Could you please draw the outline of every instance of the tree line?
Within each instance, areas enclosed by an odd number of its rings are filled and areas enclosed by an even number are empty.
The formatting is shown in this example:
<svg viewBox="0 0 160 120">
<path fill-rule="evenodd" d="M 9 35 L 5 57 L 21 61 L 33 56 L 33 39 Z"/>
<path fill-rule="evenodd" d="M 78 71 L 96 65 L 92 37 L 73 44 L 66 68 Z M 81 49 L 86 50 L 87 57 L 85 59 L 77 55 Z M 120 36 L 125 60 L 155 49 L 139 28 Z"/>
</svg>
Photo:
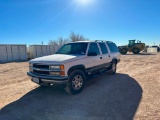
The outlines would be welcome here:
<svg viewBox="0 0 160 120">
<path fill-rule="evenodd" d="M 86 38 L 81 34 L 77 34 L 73 32 L 71 32 L 69 36 L 69 38 L 66 38 L 60 37 L 56 40 L 51 40 L 47 43 L 50 45 L 61 47 L 63 45 L 69 42 L 81 41 L 88 40 L 90 39 Z"/>
</svg>

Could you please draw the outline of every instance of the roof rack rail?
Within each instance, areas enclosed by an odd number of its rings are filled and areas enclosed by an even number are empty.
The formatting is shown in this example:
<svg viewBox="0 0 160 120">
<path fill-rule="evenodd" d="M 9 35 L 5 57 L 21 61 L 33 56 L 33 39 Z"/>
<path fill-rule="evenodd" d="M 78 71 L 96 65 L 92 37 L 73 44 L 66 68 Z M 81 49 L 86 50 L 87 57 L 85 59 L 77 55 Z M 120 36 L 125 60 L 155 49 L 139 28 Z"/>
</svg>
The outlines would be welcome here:
<svg viewBox="0 0 160 120">
<path fill-rule="evenodd" d="M 104 42 L 104 40 L 95 40 L 95 42 L 101 41 L 99 42 Z"/>
<path fill-rule="evenodd" d="M 111 41 L 105 41 L 108 43 L 114 43 Z"/>
</svg>

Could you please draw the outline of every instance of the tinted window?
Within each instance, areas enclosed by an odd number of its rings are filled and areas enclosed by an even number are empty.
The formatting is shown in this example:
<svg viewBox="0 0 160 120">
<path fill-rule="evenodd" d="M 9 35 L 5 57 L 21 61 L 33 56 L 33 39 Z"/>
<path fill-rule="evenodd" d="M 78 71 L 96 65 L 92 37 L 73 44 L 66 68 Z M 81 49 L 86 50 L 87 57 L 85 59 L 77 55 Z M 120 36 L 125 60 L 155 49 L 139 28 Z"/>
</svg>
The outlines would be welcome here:
<svg viewBox="0 0 160 120">
<path fill-rule="evenodd" d="M 68 44 L 64 46 L 64 48 L 63 46 L 59 52 L 60 53 L 69 53 L 71 50 L 71 46 L 72 45 Z"/>
<path fill-rule="evenodd" d="M 88 53 L 93 52 L 95 52 L 98 56 L 100 54 L 99 49 L 97 43 L 90 43 L 90 47 L 89 48 Z"/>
<path fill-rule="evenodd" d="M 119 50 L 115 43 L 111 42 L 107 42 L 109 48 L 111 52 L 119 52 Z"/>
<path fill-rule="evenodd" d="M 62 48 L 58 50 L 56 54 L 76 54 L 85 55 L 88 44 L 89 43 L 68 43 L 70 44 L 66 44 L 61 47 Z"/>
<path fill-rule="evenodd" d="M 109 53 L 108 52 L 108 51 L 106 47 L 105 43 L 99 43 L 102 53 L 103 54 Z"/>
</svg>

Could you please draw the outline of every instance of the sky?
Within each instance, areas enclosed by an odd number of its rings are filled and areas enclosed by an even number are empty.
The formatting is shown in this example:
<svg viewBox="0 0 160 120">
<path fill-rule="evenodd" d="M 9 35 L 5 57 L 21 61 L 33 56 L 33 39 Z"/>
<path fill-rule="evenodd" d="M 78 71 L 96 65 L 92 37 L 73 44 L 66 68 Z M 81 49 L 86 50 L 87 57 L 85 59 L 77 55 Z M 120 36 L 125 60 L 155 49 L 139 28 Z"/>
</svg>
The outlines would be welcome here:
<svg viewBox="0 0 160 120">
<path fill-rule="evenodd" d="M 135 39 L 139 40 L 149 45 L 160 45 L 160 0 L 0 0 L 0 44 L 28 44 L 26 45 L 41 44 L 43 40 L 43 44 L 48 44 L 49 40 L 57 40 L 59 37 L 68 38 L 71 32 L 75 32 L 77 34 L 81 34 L 90 40 L 106 40 L 115 42 L 118 45 L 123 45 L 128 44 L 128 40 Z"/>
</svg>

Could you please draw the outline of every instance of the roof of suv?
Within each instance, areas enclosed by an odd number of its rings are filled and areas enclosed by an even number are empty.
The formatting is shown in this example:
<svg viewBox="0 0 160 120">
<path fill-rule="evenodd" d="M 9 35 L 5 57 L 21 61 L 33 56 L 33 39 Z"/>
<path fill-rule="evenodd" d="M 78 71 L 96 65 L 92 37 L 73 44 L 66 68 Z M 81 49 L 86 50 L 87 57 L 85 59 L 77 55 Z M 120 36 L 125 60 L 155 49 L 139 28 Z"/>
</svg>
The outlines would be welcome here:
<svg viewBox="0 0 160 120">
<path fill-rule="evenodd" d="M 92 42 L 111 42 L 113 41 L 109 41 L 97 40 L 92 40 L 90 41 L 80 41 L 70 42 L 70 43 L 83 42 L 91 43 Z"/>
</svg>

